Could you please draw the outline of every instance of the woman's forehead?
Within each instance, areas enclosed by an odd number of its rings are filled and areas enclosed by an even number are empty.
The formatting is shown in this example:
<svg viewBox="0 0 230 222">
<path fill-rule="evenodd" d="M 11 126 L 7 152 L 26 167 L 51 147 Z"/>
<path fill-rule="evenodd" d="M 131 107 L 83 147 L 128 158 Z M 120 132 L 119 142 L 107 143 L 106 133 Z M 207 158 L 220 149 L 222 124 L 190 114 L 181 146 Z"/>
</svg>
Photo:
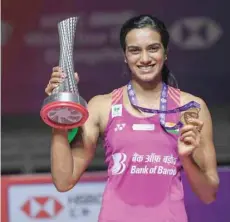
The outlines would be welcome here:
<svg viewBox="0 0 230 222">
<path fill-rule="evenodd" d="M 161 38 L 160 34 L 156 31 L 150 28 L 140 28 L 138 29 L 134 29 L 129 32 L 126 37 L 126 42 L 127 46 L 132 45 L 139 45 L 139 46 L 148 44 L 161 43 Z"/>
</svg>

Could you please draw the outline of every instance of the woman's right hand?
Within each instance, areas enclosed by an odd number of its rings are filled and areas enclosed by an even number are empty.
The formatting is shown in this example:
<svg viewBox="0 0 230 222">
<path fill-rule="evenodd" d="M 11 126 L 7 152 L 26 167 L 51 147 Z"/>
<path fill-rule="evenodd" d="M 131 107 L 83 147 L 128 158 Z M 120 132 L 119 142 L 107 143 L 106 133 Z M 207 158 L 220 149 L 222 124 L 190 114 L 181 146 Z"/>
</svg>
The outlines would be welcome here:
<svg viewBox="0 0 230 222">
<path fill-rule="evenodd" d="M 51 75 L 51 77 L 47 86 L 45 89 L 45 92 L 48 96 L 51 95 L 52 91 L 57 87 L 58 87 L 61 82 L 65 80 L 64 79 L 68 76 L 61 70 L 61 68 L 57 66 L 58 67 L 53 67 L 53 71 Z M 77 73 L 75 73 L 75 78 L 78 83 L 79 81 L 79 77 Z"/>
</svg>

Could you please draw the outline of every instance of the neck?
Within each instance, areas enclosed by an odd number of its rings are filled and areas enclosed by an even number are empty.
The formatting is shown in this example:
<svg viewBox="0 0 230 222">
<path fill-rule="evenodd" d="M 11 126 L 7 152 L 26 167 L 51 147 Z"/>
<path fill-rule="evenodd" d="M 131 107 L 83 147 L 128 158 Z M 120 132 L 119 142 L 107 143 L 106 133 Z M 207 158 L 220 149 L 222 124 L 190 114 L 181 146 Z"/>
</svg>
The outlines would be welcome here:
<svg viewBox="0 0 230 222">
<path fill-rule="evenodd" d="M 133 78 L 131 82 L 135 92 L 138 97 L 142 97 L 146 98 L 146 99 L 160 96 L 161 91 L 162 87 L 162 80 L 160 77 L 159 79 L 149 82 L 141 82 Z"/>
</svg>

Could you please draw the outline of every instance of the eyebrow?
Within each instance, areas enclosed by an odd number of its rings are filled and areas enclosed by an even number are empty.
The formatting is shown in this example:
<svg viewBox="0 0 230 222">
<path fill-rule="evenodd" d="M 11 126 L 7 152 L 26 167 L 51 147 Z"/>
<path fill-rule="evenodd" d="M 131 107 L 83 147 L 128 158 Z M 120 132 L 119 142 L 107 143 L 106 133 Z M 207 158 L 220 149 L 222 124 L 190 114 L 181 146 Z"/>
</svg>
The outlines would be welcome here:
<svg viewBox="0 0 230 222">
<path fill-rule="evenodd" d="M 161 44 L 159 43 L 153 43 L 149 45 L 148 44 L 147 48 L 155 46 L 161 46 Z M 137 48 L 141 48 L 139 46 L 135 45 L 128 45 L 127 47 L 128 49 Z"/>
</svg>

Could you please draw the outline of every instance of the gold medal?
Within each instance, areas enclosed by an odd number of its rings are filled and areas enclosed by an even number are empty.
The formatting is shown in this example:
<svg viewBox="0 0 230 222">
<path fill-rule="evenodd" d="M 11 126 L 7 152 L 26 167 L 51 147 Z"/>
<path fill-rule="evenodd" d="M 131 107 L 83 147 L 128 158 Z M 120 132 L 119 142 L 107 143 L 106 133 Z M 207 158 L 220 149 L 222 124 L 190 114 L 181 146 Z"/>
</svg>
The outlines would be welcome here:
<svg viewBox="0 0 230 222">
<path fill-rule="evenodd" d="M 190 108 L 190 109 L 182 114 L 181 118 L 181 122 L 184 124 L 193 124 L 191 121 L 191 119 L 198 119 L 199 117 L 200 108 Z"/>
</svg>

